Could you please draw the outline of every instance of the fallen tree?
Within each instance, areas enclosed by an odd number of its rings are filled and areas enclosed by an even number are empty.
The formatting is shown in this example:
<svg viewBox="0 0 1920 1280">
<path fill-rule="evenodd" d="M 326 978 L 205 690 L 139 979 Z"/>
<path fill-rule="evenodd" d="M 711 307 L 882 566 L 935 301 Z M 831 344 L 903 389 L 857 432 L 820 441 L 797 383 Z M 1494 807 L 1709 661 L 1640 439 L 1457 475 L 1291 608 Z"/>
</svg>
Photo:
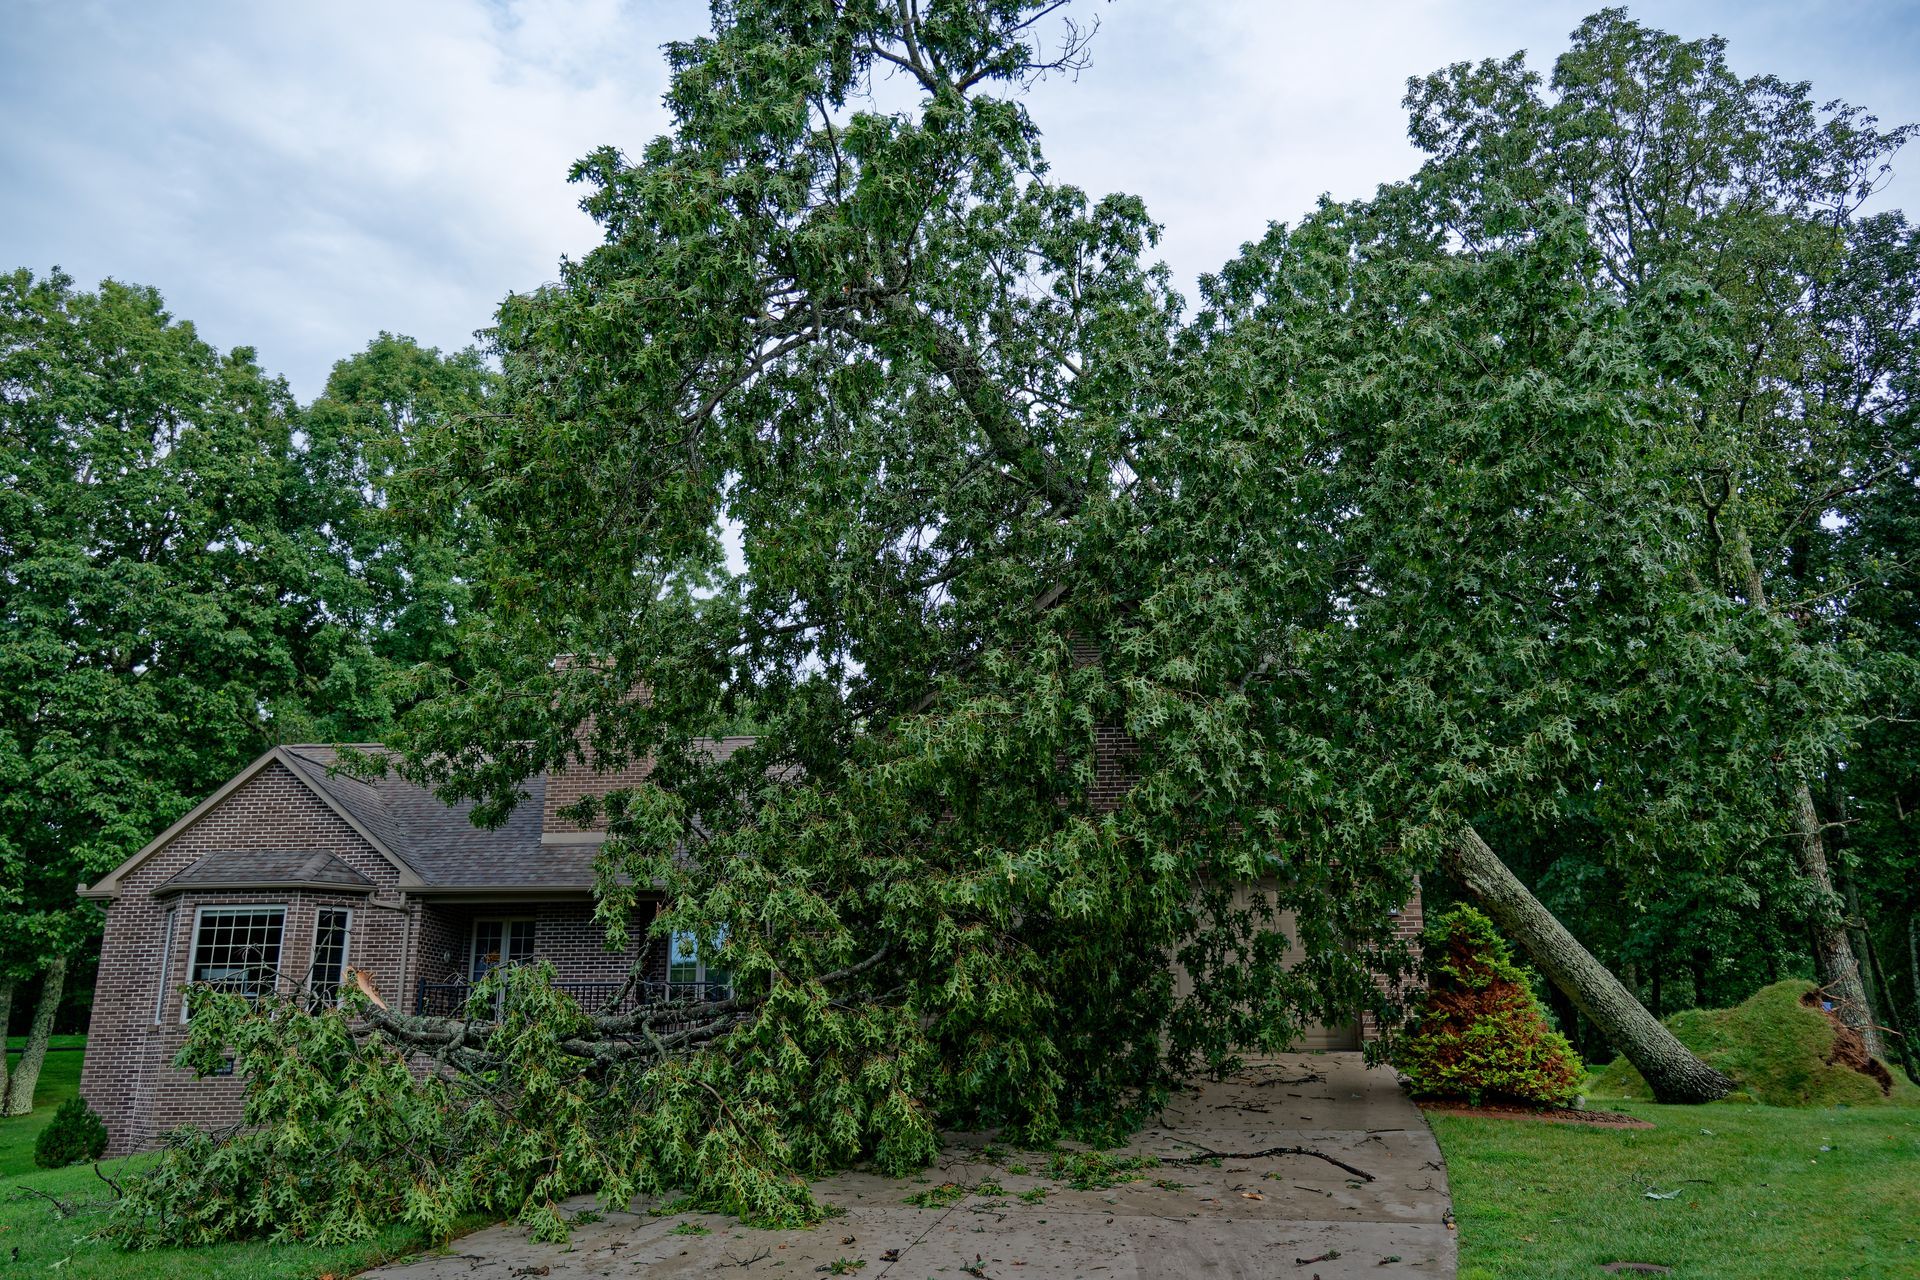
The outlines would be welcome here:
<svg viewBox="0 0 1920 1280">
<path fill-rule="evenodd" d="M 565 1195 L 667 1190 L 763 1224 L 811 1220 L 804 1175 L 864 1161 L 897 1172 L 927 1161 L 941 1126 L 996 1127 L 1023 1141 L 1121 1136 L 1180 1074 L 1289 1044 L 1305 1021 L 1372 1010 L 1391 1026 L 1404 965 L 1392 922 L 1421 872 L 1447 867 L 1673 1098 L 1714 1097 L 1725 1081 L 1689 1058 L 1472 835 L 1490 821 L 1537 832 L 1590 823 L 1621 881 L 1644 889 L 1661 865 L 1776 835 L 1774 751 L 1811 752 L 1833 725 L 1783 674 L 1794 656 L 1779 628 L 1692 571 L 1676 383 L 1719 357 L 1714 342 L 1675 324 L 1669 365 L 1649 367 L 1637 316 L 1595 283 L 1599 251 L 1575 212 L 1466 197 L 1435 174 L 1270 232 L 1206 282 L 1192 320 L 1145 257 L 1157 231 L 1136 199 L 1093 199 L 1051 177 L 1013 83 L 1076 64 L 1083 42 L 1035 52 L 1054 5 L 744 2 L 718 7 L 712 37 L 671 48 L 673 129 L 636 159 L 602 150 L 576 168 L 607 241 L 537 293 L 508 299 L 493 336 L 504 389 L 490 410 L 427 440 L 407 502 L 438 521 L 455 505 L 482 538 L 483 610 L 462 624 L 462 678 L 426 667 L 399 744 L 410 773 L 500 822 L 543 769 L 651 765 L 645 781 L 579 802 L 567 816 L 606 824 L 596 897 L 616 947 L 644 890 L 668 902 L 651 926 L 721 950 L 735 993 L 717 1004 L 581 1011 L 528 976 L 501 977 L 464 1019 L 420 1019 L 364 1005 L 317 1016 L 211 999 L 196 1008 L 186 1062 L 247 1074 L 250 1128 L 183 1138 L 129 1197 L 115 1231 L 130 1244 L 254 1233 L 337 1239 L 401 1218 L 442 1233 L 460 1212 L 508 1213 L 554 1237 Z M 889 114 L 854 109 L 875 73 L 901 75 L 918 106 Z M 754 740 L 717 760 L 699 742 L 745 729 Z M 727 571 L 729 529 L 747 570 Z"/>
<path fill-rule="evenodd" d="M 224 1131 L 177 1130 L 154 1165 L 127 1181 L 106 1233 L 127 1248 L 200 1244 L 247 1236 L 329 1243 L 365 1238 L 396 1221 L 444 1239 L 467 1214 L 512 1218 L 543 1240 L 565 1239 L 569 1224 L 560 1202 L 589 1191 L 622 1206 L 638 1193 L 668 1192 L 762 1225 L 799 1226 L 821 1216 L 799 1173 L 863 1158 L 895 1174 L 920 1168 L 934 1153 L 933 1132 L 919 1098 L 926 1056 L 912 1018 L 898 1004 L 844 1002 L 834 990 L 859 967 L 717 1003 L 666 1002 L 615 1015 L 588 1012 L 554 988 L 544 965 L 501 969 L 478 985 L 462 1018 L 398 1015 L 351 991 L 341 1007 L 315 1013 L 289 1000 L 248 1001 L 210 989 L 195 989 L 183 1064 L 206 1073 L 231 1065 L 248 1082 L 244 1120 Z M 848 1045 L 861 1045 L 848 1074 Z"/>
</svg>

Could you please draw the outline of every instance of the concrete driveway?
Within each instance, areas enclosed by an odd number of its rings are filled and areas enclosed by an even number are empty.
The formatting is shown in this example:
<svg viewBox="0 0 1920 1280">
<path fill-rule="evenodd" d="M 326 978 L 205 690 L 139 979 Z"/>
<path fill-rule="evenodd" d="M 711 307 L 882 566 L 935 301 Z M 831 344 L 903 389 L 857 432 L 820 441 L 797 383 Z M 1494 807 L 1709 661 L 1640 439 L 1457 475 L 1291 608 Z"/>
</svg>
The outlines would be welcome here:
<svg viewBox="0 0 1920 1280">
<path fill-rule="evenodd" d="M 532 1244 L 513 1226 L 494 1226 L 454 1242 L 447 1252 L 371 1273 L 410 1280 L 509 1280 L 514 1277 L 686 1276 L 809 1277 L 819 1273 L 912 1280 L 945 1276 L 1021 1280 L 1061 1277 L 1351 1277 L 1454 1277 L 1455 1255 L 1447 1180 L 1440 1152 L 1421 1113 L 1404 1097 L 1390 1069 L 1366 1069 L 1358 1053 L 1282 1054 L 1222 1083 L 1205 1083 L 1179 1095 L 1122 1155 L 1153 1155 L 1162 1165 L 1127 1172 L 1139 1180 L 1080 1191 L 1045 1175 L 1050 1155 L 1032 1152 L 983 1153 L 981 1145 L 957 1139 L 921 1182 L 854 1173 L 820 1181 L 815 1194 L 845 1212 L 805 1231 L 754 1231 L 718 1214 L 648 1215 L 645 1204 L 577 1228 L 570 1249 Z M 905 1197 L 934 1189 L 960 1198 L 928 1208 L 905 1204 Z M 1281 1147 L 1309 1147 L 1357 1171 L 1308 1154 L 1254 1154 Z M 1164 1164 L 1206 1151 L 1228 1153 L 1218 1162 Z"/>
</svg>

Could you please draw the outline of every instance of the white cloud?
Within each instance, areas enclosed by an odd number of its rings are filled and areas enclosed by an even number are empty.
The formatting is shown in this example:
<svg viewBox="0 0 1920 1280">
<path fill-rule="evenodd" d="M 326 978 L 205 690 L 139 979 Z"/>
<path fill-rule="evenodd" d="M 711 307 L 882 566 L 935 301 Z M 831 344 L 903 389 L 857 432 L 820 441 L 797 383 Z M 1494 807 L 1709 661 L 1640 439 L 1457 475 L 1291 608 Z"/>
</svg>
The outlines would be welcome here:
<svg viewBox="0 0 1920 1280">
<path fill-rule="evenodd" d="M 272 6 L 235 0 L 189 6 L 14 0 L 0 43 L 0 239 L 13 265 L 64 266 L 88 285 L 104 274 L 156 285 L 217 344 L 250 343 L 306 397 L 317 391 L 330 364 L 384 327 L 443 346 L 464 344 L 504 293 L 553 278 L 560 257 L 589 249 L 597 237 L 564 176 L 572 161 L 604 142 L 635 151 L 664 126 L 662 42 L 703 31 L 706 7 L 694 0 L 633 4 L 604 0 L 425 0 Z M 1296 220 L 1322 191 L 1354 198 L 1412 168 L 1399 102 L 1406 78 L 1452 61 L 1530 49 L 1543 70 L 1589 5 L 1397 1 L 1312 7 L 1261 0 L 1129 1 L 1081 6 L 1102 20 L 1092 68 L 1076 83 L 1049 81 L 1033 98 L 1058 175 L 1096 191 L 1135 190 L 1169 229 L 1162 250 L 1183 282 L 1217 265 L 1272 219 Z M 1642 19 L 1687 34 L 1723 31 L 1737 68 L 1811 78 L 1820 96 L 1846 96 L 1893 120 L 1920 117 L 1914 14 L 1899 4 L 1665 4 L 1636 6 Z M 1887 198 L 1920 190 L 1904 177 Z"/>
</svg>

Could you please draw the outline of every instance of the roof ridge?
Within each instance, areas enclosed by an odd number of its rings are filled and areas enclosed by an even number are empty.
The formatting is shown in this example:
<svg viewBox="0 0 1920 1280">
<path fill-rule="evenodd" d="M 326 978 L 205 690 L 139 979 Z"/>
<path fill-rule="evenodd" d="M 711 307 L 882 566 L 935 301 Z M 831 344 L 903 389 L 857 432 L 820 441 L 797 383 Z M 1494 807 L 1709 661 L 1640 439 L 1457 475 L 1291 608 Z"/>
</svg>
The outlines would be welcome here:
<svg viewBox="0 0 1920 1280">
<path fill-rule="evenodd" d="M 364 805 L 366 809 L 351 819 L 366 826 L 362 834 L 367 836 L 393 860 L 402 865 L 412 875 L 425 879 L 416 860 L 409 855 L 409 834 L 397 820 L 385 789 L 351 773 L 338 771 L 325 762 L 303 753 L 294 745 L 284 745 L 280 748 L 296 772 L 303 773 L 308 786 L 328 798 L 328 802 L 347 814 Z M 342 780 L 358 784 L 355 789 L 349 790 L 338 785 Z"/>
<path fill-rule="evenodd" d="M 302 761 L 323 771 L 325 780 L 344 779 L 358 783 L 370 793 L 377 804 L 384 810 L 386 806 L 384 798 L 373 782 L 349 771 L 342 770 L 337 767 L 338 762 L 330 763 L 302 753 L 301 747 L 313 747 L 321 744 L 283 745 L 282 750 Z"/>
</svg>

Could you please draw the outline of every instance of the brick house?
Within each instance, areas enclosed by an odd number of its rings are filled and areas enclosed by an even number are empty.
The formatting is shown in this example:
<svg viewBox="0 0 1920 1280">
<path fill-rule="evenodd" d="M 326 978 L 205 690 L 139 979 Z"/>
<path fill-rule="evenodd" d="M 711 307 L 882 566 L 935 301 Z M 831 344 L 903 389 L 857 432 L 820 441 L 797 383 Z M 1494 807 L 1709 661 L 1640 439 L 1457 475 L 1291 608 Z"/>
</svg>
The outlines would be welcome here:
<svg viewBox="0 0 1920 1280">
<path fill-rule="evenodd" d="M 559 983 L 588 1005 L 725 991 L 726 974 L 708 968 L 691 937 L 649 942 L 646 928 L 659 902 L 642 900 L 626 952 L 609 952 L 593 916 L 593 861 L 603 835 L 558 816 L 574 800 L 637 783 L 648 766 L 603 774 L 585 766 L 529 780 L 527 798 L 497 830 L 474 827 L 468 805 L 451 805 L 393 774 L 371 781 L 331 771 L 339 756 L 333 747 L 298 745 L 271 749 L 119 867 L 80 893 L 104 904 L 107 916 L 81 1092 L 106 1121 L 113 1155 L 148 1148 L 173 1126 L 232 1124 L 240 1115 L 241 1083 L 232 1077 L 200 1079 L 171 1065 L 185 1035 L 182 988 L 203 981 L 241 991 L 332 997 L 348 967 L 365 976 L 392 1008 L 450 1014 L 463 1005 L 468 984 L 496 964 L 538 958 L 553 963 Z M 1096 802 L 1112 803 L 1126 787 L 1122 744 L 1103 735 Z M 1303 1048 L 1356 1048 L 1369 1025 L 1308 1027 Z M 1418 932 L 1420 915 L 1417 893 L 1397 922 L 1404 936 Z M 723 759 L 750 739 L 711 739 L 706 749 Z"/>
<path fill-rule="evenodd" d="M 684 954 L 669 967 L 667 947 L 648 943 L 645 927 L 656 904 L 644 902 L 627 952 L 609 953 L 593 916 L 592 864 L 601 835 L 561 819 L 556 812 L 586 793 L 632 784 L 638 773 L 592 773 L 529 780 L 529 797 L 498 830 L 480 829 L 469 821 L 470 805 L 450 805 L 395 775 L 369 781 L 330 771 L 338 756 L 331 746 L 281 746 L 266 753 L 114 871 L 80 892 L 108 909 L 81 1092 L 107 1122 L 113 1155 L 152 1146 L 164 1131 L 184 1123 L 211 1125 L 237 1120 L 242 1086 L 232 1078 L 199 1079 L 170 1065 L 184 1039 L 183 986 L 206 981 L 244 991 L 333 992 L 348 965 L 366 976 L 392 1008 L 445 1013 L 460 1007 L 466 984 L 499 962 L 544 958 L 584 1003 L 617 996 L 637 965 L 651 984 L 674 983 L 677 995 L 721 986 L 725 975 L 707 972 L 690 940 L 675 940 Z M 715 755 L 728 754 L 745 739 L 713 741 Z"/>
</svg>

